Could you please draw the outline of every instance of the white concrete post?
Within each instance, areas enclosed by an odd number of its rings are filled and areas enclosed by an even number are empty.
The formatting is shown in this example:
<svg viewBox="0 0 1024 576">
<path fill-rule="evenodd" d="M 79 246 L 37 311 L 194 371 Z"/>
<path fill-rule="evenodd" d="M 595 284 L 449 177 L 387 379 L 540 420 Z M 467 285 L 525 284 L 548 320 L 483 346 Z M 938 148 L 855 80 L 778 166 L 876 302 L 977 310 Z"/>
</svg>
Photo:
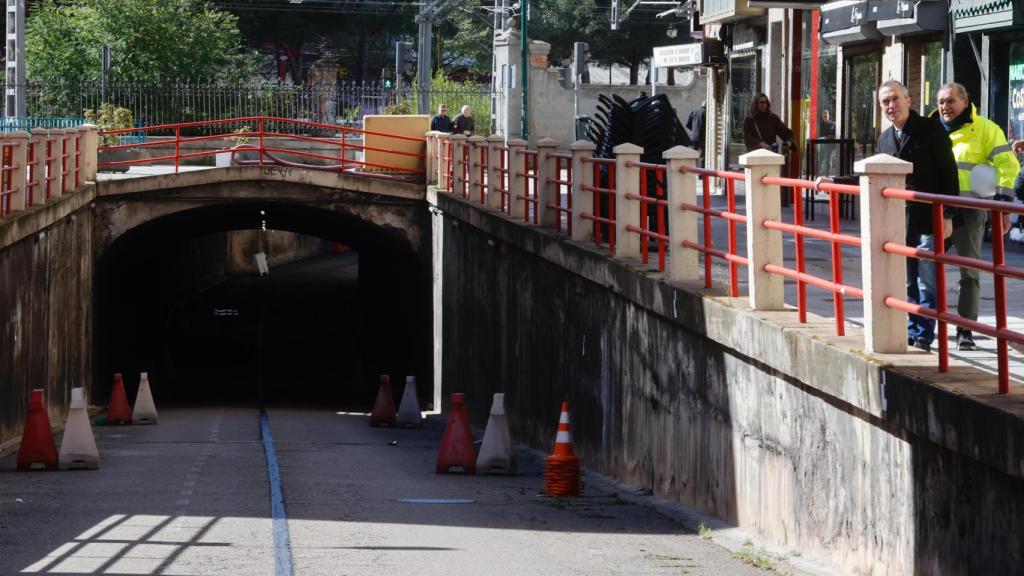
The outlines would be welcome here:
<svg viewBox="0 0 1024 576">
<path fill-rule="evenodd" d="M 49 133 L 47 129 L 43 128 L 32 128 L 30 131 L 33 148 L 32 158 L 29 164 L 30 171 L 29 173 L 34 183 L 32 191 L 32 205 L 36 206 L 44 204 L 47 200 L 46 195 L 47 179 L 46 181 L 47 169 L 46 159 L 47 149 L 47 143 L 49 139 Z"/>
<path fill-rule="evenodd" d="M 780 266 L 784 264 L 783 255 L 782 232 L 775 230 L 769 230 L 760 224 L 765 220 L 781 221 L 781 191 L 779 186 L 762 184 L 762 179 L 767 176 L 778 177 L 785 160 L 784 156 L 765 150 L 756 150 L 739 156 L 740 164 L 745 167 L 746 193 L 748 280 L 750 307 L 755 310 L 784 310 L 784 277 L 766 272 L 765 266 L 771 264 Z"/>
<path fill-rule="evenodd" d="M 81 156 L 83 163 L 82 182 L 86 182 L 95 181 L 97 173 L 98 137 L 99 126 L 89 124 L 83 124 L 79 128 L 83 135 L 82 140 L 83 149 Z"/>
<path fill-rule="evenodd" d="M 50 129 L 49 134 L 50 159 L 47 171 L 49 180 L 48 182 L 50 198 L 55 198 L 63 195 L 64 171 L 63 151 L 64 141 L 64 129 Z"/>
<path fill-rule="evenodd" d="M 74 192 L 76 188 L 75 183 L 76 142 L 78 132 L 77 128 L 66 128 L 63 136 L 64 144 L 64 148 L 66 156 L 63 174 L 64 179 L 63 188 L 63 193 L 69 193 Z"/>
<path fill-rule="evenodd" d="M 30 133 L 22 131 L 16 131 L 5 135 L 4 144 L 14 144 L 11 159 L 12 169 L 10 173 L 9 206 L 12 213 L 24 210 L 28 205 L 28 197 L 26 193 L 27 173 L 28 145 Z"/>
<path fill-rule="evenodd" d="M 464 152 L 467 138 L 464 134 L 453 134 L 450 139 L 451 143 L 452 164 L 453 168 L 452 173 L 452 183 L 451 192 L 456 195 L 460 196 L 464 196 L 466 192 Z"/>
<path fill-rule="evenodd" d="M 469 199 L 475 202 L 482 204 L 486 203 L 485 191 L 481 188 L 484 182 L 480 171 L 487 168 L 486 164 L 481 164 L 481 151 L 486 149 L 486 137 L 475 135 L 468 138 L 469 153 L 468 176 L 468 191 Z"/>
<path fill-rule="evenodd" d="M 437 183 L 437 147 L 438 143 L 436 131 L 431 130 L 425 133 L 425 163 L 424 167 L 425 175 L 425 184 L 429 186 Z"/>
<path fill-rule="evenodd" d="M 571 216 L 572 222 L 572 240 L 584 241 L 592 238 L 594 222 L 588 219 L 582 218 L 582 214 L 587 213 L 595 216 L 594 211 L 593 192 L 589 190 L 583 190 L 584 186 L 594 187 L 594 174 L 593 165 L 583 161 L 584 158 L 592 158 L 597 145 L 589 141 L 579 140 L 570 145 L 570 150 L 573 156 L 572 165 L 572 193 L 573 203 Z"/>
<path fill-rule="evenodd" d="M 554 139 L 544 138 L 537 142 L 537 196 L 538 224 L 543 227 L 556 228 L 561 215 L 559 210 L 547 207 L 551 205 L 558 206 L 560 200 L 559 185 L 549 181 L 560 179 L 558 172 L 555 168 L 556 164 L 556 159 L 549 156 L 556 151 L 558 144 Z"/>
<path fill-rule="evenodd" d="M 680 172 L 682 166 L 695 167 L 700 156 L 698 151 L 683 146 L 676 146 L 664 152 L 663 157 L 666 161 L 666 195 L 668 206 L 668 233 L 670 237 L 667 267 L 669 281 L 683 281 L 698 280 L 700 272 L 698 251 L 682 246 L 682 241 L 686 240 L 696 243 L 698 239 L 698 214 L 680 209 L 682 204 L 696 204 L 697 192 L 697 174 Z"/>
<path fill-rule="evenodd" d="M 526 208 L 527 180 L 524 174 L 523 167 L 524 157 L 521 152 L 526 148 L 528 142 L 520 139 L 508 140 L 509 153 L 508 158 L 509 180 L 509 197 L 510 215 L 514 218 L 526 219 Z"/>
<path fill-rule="evenodd" d="M 883 300 L 890 296 L 906 299 L 906 257 L 883 251 L 883 245 L 888 242 L 902 244 L 906 243 L 905 200 L 900 199 L 887 199 L 880 194 L 884 188 L 906 188 L 906 175 L 913 171 L 912 164 L 887 155 L 875 155 L 855 163 L 855 171 L 860 173 L 861 254 L 865 323 L 865 350 L 869 353 L 904 353 L 907 346 L 907 313 L 887 306 Z"/>
<path fill-rule="evenodd" d="M 625 198 L 629 194 L 639 194 L 640 188 L 640 168 L 627 166 L 628 161 L 639 162 L 644 148 L 628 143 L 617 145 L 613 150 L 616 156 L 616 169 L 615 180 L 616 184 L 615 203 L 615 246 L 614 257 L 621 259 L 641 258 L 641 238 L 639 234 L 627 230 L 627 225 L 640 226 L 641 205 L 639 201 Z"/>
<path fill-rule="evenodd" d="M 486 138 L 486 142 L 488 147 L 487 188 L 487 193 L 486 204 L 488 208 L 498 211 L 502 211 L 502 196 L 498 189 L 503 187 L 502 181 L 501 164 L 501 156 L 504 152 L 502 149 L 504 145 L 504 137 L 500 135 L 491 135 Z"/>
<path fill-rule="evenodd" d="M 450 192 L 452 188 L 448 175 L 448 163 L 446 159 L 446 152 L 449 148 L 451 134 L 444 132 L 437 135 L 437 184 L 439 188 Z"/>
</svg>

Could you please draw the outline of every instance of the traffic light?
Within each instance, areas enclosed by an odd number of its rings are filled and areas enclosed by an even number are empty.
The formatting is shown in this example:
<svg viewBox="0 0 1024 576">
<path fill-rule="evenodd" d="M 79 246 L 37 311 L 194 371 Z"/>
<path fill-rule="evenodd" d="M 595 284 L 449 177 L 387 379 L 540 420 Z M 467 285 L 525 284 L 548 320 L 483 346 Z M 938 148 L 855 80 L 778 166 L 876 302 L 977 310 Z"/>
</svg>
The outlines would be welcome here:
<svg viewBox="0 0 1024 576">
<path fill-rule="evenodd" d="M 396 61 L 395 65 L 396 75 L 396 79 L 405 80 L 411 79 L 414 73 L 414 63 L 412 57 L 411 50 L 412 44 L 408 42 L 396 42 Z"/>
<path fill-rule="evenodd" d="M 381 72 L 381 79 L 383 88 L 387 89 L 391 89 L 393 86 L 393 71 L 389 68 L 383 68 Z"/>
</svg>

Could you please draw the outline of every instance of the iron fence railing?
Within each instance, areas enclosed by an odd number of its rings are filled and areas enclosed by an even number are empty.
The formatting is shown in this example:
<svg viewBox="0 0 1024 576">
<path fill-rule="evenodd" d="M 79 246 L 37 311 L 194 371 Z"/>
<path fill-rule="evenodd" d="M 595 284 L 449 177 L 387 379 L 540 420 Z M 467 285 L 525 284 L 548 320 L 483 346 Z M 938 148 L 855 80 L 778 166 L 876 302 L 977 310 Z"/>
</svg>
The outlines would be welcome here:
<svg viewBox="0 0 1024 576">
<path fill-rule="evenodd" d="M 418 92 L 414 86 L 397 89 L 384 87 L 380 82 L 292 85 L 265 83 L 238 85 L 181 82 L 161 85 L 133 84 L 108 84 L 105 93 L 99 83 L 73 84 L 25 84 L 28 117 L 81 117 L 87 109 L 97 109 L 104 101 L 129 109 L 133 115 L 137 127 L 255 116 L 271 116 L 319 123 L 354 127 L 359 125 L 363 116 L 382 114 L 415 114 Z M 434 88 L 430 93 L 431 112 L 444 102 L 454 115 L 463 104 L 472 105 L 482 134 L 488 130 L 493 92 L 489 85 Z"/>
</svg>

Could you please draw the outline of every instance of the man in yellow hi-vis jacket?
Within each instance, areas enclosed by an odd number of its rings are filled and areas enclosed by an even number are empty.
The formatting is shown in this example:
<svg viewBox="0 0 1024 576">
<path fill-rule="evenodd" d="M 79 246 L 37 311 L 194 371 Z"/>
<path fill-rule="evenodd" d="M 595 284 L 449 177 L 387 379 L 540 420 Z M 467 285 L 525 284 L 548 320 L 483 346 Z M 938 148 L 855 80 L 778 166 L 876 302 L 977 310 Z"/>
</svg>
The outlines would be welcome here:
<svg viewBox="0 0 1024 576">
<path fill-rule="evenodd" d="M 979 115 L 969 99 L 966 89 L 956 82 L 943 85 L 938 92 L 938 115 L 950 138 L 958 169 L 960 195 L 992 199 L 1012 200 L 1014 181 L 1021 167 L 1008 142 L 1002 129 L 995 123 Z M 951 239 L 956 252 L 962 256 L 976 259 L 980 257 L 987 215 L 985 211 L 970 209 L 957 209 L 954 218 L 954 229 Z M 960 287 L 958 303 L 958 315 L 976 321 L 980 302 L 980 274 L 976 269 L 960 268 Z M 970 330 L 957 328 L 957 346 L 959 350 L 974 350 L 976 347 Z"/>
</svg>

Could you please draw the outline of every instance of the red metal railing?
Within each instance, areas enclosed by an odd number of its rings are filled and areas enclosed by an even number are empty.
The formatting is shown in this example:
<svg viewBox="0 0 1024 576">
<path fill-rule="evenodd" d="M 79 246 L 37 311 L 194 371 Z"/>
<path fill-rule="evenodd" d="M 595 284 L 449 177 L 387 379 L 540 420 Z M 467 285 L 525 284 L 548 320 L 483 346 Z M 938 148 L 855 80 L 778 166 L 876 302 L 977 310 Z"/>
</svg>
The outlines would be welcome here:
<svg viewBox="0 0 1024 576">
<path fill-rule="evenodd" d="M 615 224 L 616 204 L 615 200 L 616 178 L 616 161 L 612 158 L 590 158 L 584 157 L 583 164 L 592 164 L 594 185 L 584 185 L 580 188 L 593 193 L 593 205 L 591 213 L 581 212 L 580 217 L 594 222 L 594 242 L 596 246 L 601 246 L 603 242 L 601 229 L 603 224 L 608 227 L 608 246 L 614 253 L 615 245 Z M 602 181 L 602 170 L 607 178 L 606 188 L 596 185 Z M 606 206 L 607 210 L 607 217 L 601 216 Z M 606 197 L 606 201 L 601 199 Z"/>
<path fill-rule="evenodd" d="M 1008 340 L 1024 345 L 1024 334 L 1007 329 L 1007 305 L 1005 281 L 1007 277 L 1024 280 L 1024 269 L 1006 265 L 1002 218 L 1003 214 L 1024 214 L 1024 207 L 1004 202 L 943 195 L 889 188 L 882 191 L 884 197 L 932 204 L 933 223 L 937 231 L 942 229 L 942 214 L 944 206 L 984 210 L 990 213 L 992 232 L 992 262 L 944 253 L 944 243 L 940 241 L 935 242 L 935 251 L 929 251 L 890 242 L 882 245 L 885 252 L 936 262 L 936 309 L 928 308 L 891 296 L 885 298 L 885 304 L 894 308 L 936 320 L 939 345 L 939 371 L 948 371 L 947 324 L 953 324 L 995 338 L 997 342 L 998 386 L 1000 395 L 1009 393 L 1009 373 Z M 944 264 L 954 265 L 989 273 L 994 276 L 994 294 L 996 323 L 994 327 L 946 311 Z"/>
<path fill-rule="evenodd" d="M 12 143 L 4 143 L 0 148 L 0 217 L 5 217 L 11 214 L 12 210 L 11 201 L 12 194 L 17 191 L 13 178 L 13 174 L 15 169 L 14 160 L 14 153 L 15 145 Z"/>
<path fill-rule="evenodd" d="M 703 252 L 704 256 L 705 288 L 712 288 L 712 256 L 726 261 L 729 268 L 730 294 L 733 298 L 739 296 L 738 273 L 738 265 L 749 266 L 748 258 L 738 256 L 737 248 L 736 223 L 747 224 L 747 217 L 736 212 L 735 182 L 745 180 L 745 175 L 741 173 L 703 169 L 694 167 L 682 166 L 679 171 L 699 175 L 702 183 L 703 207 L 685 203 L 680 207 L 684 210 L 703 214 L 703 245 L 683 239 L 680 245 Z M 728 250 L 724 251 L 713 248 L 712 229 L 712 217 L 723 218 L 728 224 Z M 726 186 L 727 210 L 723 211 L 712 209 L 711 202 L 710 178 L 721 178 Z"/>
<path fill-rule="evenodd" d="M 659 164 L 627 161 L 625 166 L 638 168 L 640 180 L 640 194 L 626 194 L 625 198 L 641 202 L 640 219 L 640 226 L 627 225 L 626 229 L 631 232 L 638 233 L 641 237 L 641 259 L 643 264 L 649 264 L 649 239 L 655 239 L 657 243 L 658 261 L 658 271 L 665 271 L 666 242 L 671 241 L 666 229 L 667 224 L 666 211 L 668 204 L 666 198 L 665 188 L 666 166 Z M 656 217 L 656 230 L 652 230 L 650 223 L 650 206 L 654 206 Z M 649 182 L 653 179 L 655 183 L 655 190 L 651 193 Z"/>
<path fill-rule="evenodd" d="M 317 143 L 327 146 L 338 146 L 340 155 L 351 149 L 385 153 L 390 155 L 423 159 L 425 155 L 425 138 L 405 136 L 284 118 L 264 116 L 254 116 L 228 119 L 161 125 L 106 131 L 99 132 L 100 136 L 109 135 L 167 132 L 173 132 L 174 154 L 143 159 L 103 162 L 99 167 L 173 161 L 177 172 L 183 160 L 213 155 L 224 152 L 252 151 L 257 153 L 257 164 L 262 165 L 266 162 L 283 163 L 318 169 L 328 169 L 342 171 L 354 165 L 363 168 L 373 168 L 396 173 L 423 174 L 423 169 L 398 166 L 352 159 L 339 161 L 339 155 L 327 155 L 304 150 L 271 146 L 267 145 L 266 138 L 272 138 Z M 231 148 L 182 153 L 183 144 L 232 138 L 258 138 L 258 146 L 245 145 Z M 365 145 L 365 139 L 368 135 L 401 141 L 424 143 L 424 147 L 415 152 Z M 100 147 L 100 151 L 168 146 L 166 140 L 148 140 L 144 142 L 113 145 Z M 274 157 L 275 153 L 291 155 L 306 159 L 313 159 L 338 163 L 326 166 L 301 164 L 281 160 Z M 304 128 L 314 131 L 336 133 L 338 138 L 311 136 L 267 129 L 268 125 L 287 127 L 294 132 Z M 215 132 L 218 126 L 228 131 L 196 136 L 182 136 L 182 130 L 202 129 Z M 234 132 L 227 129 L 232 125 L 256 123 L 257 129 L 253 131 Z M 361 135 L 365 138 L 363 144 L 348 143 L 346 136 Z M 450 161 L 450 149 L 445 158 Z"/>
<path fill-rule="evenodd" d="M 572 155 L 564 153 L 551 153 L 547 156 L 553 160 L 554 173 L 552 177 L 547 178 L 547 182 L 555 185 L 555 204 L 548 203 L 546 207 L 557 211 L 559 215 L 556 221 L 556 228 L 557 232 L 563 232 L 563 219 L 565 223 L 565 233 L 572 235 L 572 221 L 571 214 L 573 205 L 572 190 L 573 177 L 572 166 Z M 560 178 L 564 169 L 566 175 L 565 179 Z M 561 202 L 564 197 L 565 203 Z"/>
<path fill-rule="evenodd" d="M 523 157 L 523 168 L 521 172 L 516 172 L 516 176 L 522 176 L 525 180 L 525 184 L 524 188 L 525 194 L 517 196 L 517 198 L 523 200 L 524 212 L 522 216 L 525 221 L 537 224 L 538 212 L 537 207 L 538 201 L 537 170 L 538 152 L 535 150 L 530 150 L 522 149 L 519 154 Z"/>
<path fill-rule="evenodd" d="M 766 228 L 791 233 L 795 235 L 796 270 L 774 265 L 766 265 L 766 271 L 797 281 L 798 318 L 801 323 L 807 323 L 806 284 L 832 292 L 837 335 L 845 335 L 845 296 L 863 299 L 863 289 L 843 284 L 842 245 L 860 248 L 862 244 L 859 237 L 842 234 L 840 223 L 840 194 L 859 195 L 859 186 L 821 183 L 816 186 L 814 182 L 790 178 L 764 177 L 761 183 L 792 188 L 794 224 L 766 220 L 761 224 Z M 825 191 L 829 193 L 830 228 L 828 232 L 805 226 L 803 220 L 803 211 L 799 209 L 803 190 Z M 805 236 L 830 242 L 832 261 L 832 282 L 807 274 L 804 240 Z"/>
</svg>

